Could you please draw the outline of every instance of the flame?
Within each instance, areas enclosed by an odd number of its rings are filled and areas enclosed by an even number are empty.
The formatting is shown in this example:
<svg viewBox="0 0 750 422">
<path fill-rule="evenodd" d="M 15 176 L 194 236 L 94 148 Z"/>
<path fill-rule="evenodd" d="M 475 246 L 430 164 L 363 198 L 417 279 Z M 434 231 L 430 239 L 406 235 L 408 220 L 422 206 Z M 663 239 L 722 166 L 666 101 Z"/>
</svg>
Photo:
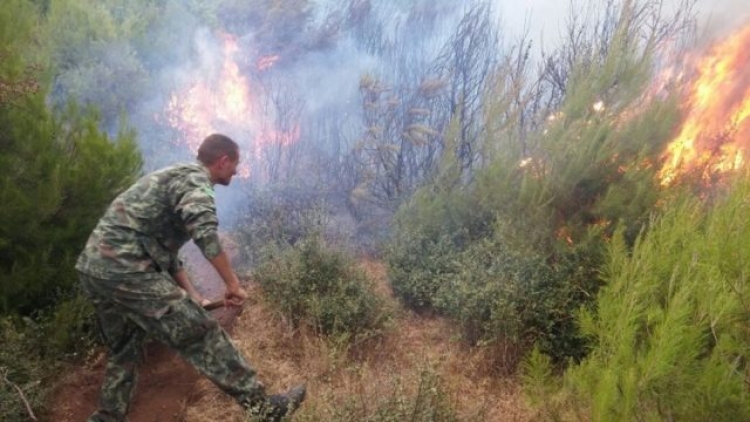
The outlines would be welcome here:
<svg viewBox="0 0 750 422">
<path fill-rule="evenodd" d="M 744 155 L 750 141 L 750 75 L 748 70 L 750 63 L 750 26 L 747 26 L 711 48 L 704 57 L 700 58 L 695 66 L 695 77 L 686 94 L 685 106 L 686 112 L 684 121 L 676 138 L 670 143 L 664 156 L 664 164 L 659 175 L 663 186 L 669 185 L 679 176 L 692 171 L 700 171 L 705 179 L 740 168 L 744 163 Z"/>
<path fill-rule="evenodd" d="M 242 72 L 235 58 L 241 53 L 237 39 L 229 35 L 219 35 L 223 42 L 221 67 L 219 72 L 197 71 L 193 80 L 183 91 L 171 94 L 167 107 L 166 118 L 169 125 L 179 130 L 184 137 L 176 143 L 185 145 L 195 154 L 201 142 L 209 134 L 219 132 L 226 133 L 239 142 L 243 155 L 242 165 L 238 170 L 240 177 L 249 177 L 251 167 L 267 158 L 266 149 L 271 146 L 288 147 L 299 139 L 299 126 L 294 126 L 289 130 L 268 129 L 273 116 L 258 114 L 261 93 L 251 93 L 249 80 Z M 278 60 L 278 56 L 262 57 L 258 63 L 259 69 L 268 69 Z M 252 144 L 243 145 L 243 140 Z"/>
<path fill-rule="evenodd" d="M 273 56 L 266 56 L 262 57 L 258 60 L 257 69 L 261 71 L 265 70 L 271 67 L 279 60 L 280 56 L 276 55 L 271 55 Z"/>
<path fill-rule="evenodd" d="M 254 127 L 251 98 L 248 80 L 241 73 L 239 67 L 234 59 L 235 54 L 239 49 L 235 38 L 224 35 L 223 60 L 221 69 L 216 78 L 199 76 L 184 92 L 172 94 L 168 103 L 167 118 L 171 126 L 181 131 L 185 137 L 185 142 L 192 152 L 196 152 L 200 143 L 208 134 L 221 131 L 229 125 L 246 133 Z"/>
</svg>

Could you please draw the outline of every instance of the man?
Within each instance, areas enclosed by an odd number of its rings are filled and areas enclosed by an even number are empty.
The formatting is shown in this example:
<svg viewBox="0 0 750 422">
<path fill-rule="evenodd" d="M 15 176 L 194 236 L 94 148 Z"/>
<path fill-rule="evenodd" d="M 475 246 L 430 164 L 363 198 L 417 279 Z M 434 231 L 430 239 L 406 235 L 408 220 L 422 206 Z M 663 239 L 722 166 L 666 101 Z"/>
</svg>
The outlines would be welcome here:
<svg viewBox="0 0 750 422">
<path fill-rule="evenodd" d="M 226 286 L 225 303 L 229 306 L 241 306 L 248 295 L 241 286 L 219 241 L 213 185 L 229 185 L 239 162 L 239 149 L 236 143 L 224 135 L 215 134 L 207 137 L 198 150 L 198 163 L 175 165 L 144 176 L 114 200 L 92 233 L 76 264 L 83 290 L 93 302 L 109 355 L 98 409 L 88 421 L 125 421 L 136 380 L 136 366 L 141 359 L 142 341 L 147 334 L 169 346 L 262 421 L 278 421 L 295 410 L 304 399 L 305 387 L 299 386 L 282 395 L 266 396 L 253 368 L 247 363 L 218 324 L 199 304 L 201 300 L 191 283 L 178 257 L 178 250 L 191 238 L 221 277 Z"/>
</svg>

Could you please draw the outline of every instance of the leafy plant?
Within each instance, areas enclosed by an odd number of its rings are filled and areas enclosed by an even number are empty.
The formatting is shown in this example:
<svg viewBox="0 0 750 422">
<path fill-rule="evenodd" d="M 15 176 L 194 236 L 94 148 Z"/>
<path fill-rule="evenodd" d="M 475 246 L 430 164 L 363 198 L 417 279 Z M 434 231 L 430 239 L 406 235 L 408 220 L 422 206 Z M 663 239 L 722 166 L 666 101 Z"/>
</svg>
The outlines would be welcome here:
<svg viewBox="0 0 750 422">
<path fill-rule="evenodd" d="M 678 196 L 654 222 L 649 232 L 638 238 L 632 251 L 627 248 L 623 233 L 619 233 L 612 241 L 604 274 L 607 284 L 598 295 L 595 307 L 581 312 L 579 320 L 583 334 L 591 339 L 591 351 L 587 359 L 565 371 L 563 387 L 540 398 L 545 401 L 555 394 L 563 404 L 547 411 L 550 420 L 628 421 L 632 420 L 729 421 L 750 419 L 750 400 L 746 382 L 748 374 L 747 362 L 750 340 L 745 322 L 748 313 L 747 274 L 750 269 L 745 258 L 750 251 L 747 196 L 750 192 L 750 179 L 745 175 L 733 187 L 730 194 L 710 206 L 688 196 Z"/>
<path fill-rule="evenodd" d="M 382 328 L 388 316 L 383 299 L 374 293 L 373 281 L 361 270 L 356 267 L 354 261 L 340 251 L 333 250 L 326 246 L 318 236 L 310 235 L 290 248 L 269 256 L 254 272 L 254 277 L 263 287 L 270 301 L 296 326 L 303 324 L 313 327 L 323 334 L 333 336 L 345 336 L 352 340 L 358 337 L 366 337 L 375 333 Z"/>
</svg>

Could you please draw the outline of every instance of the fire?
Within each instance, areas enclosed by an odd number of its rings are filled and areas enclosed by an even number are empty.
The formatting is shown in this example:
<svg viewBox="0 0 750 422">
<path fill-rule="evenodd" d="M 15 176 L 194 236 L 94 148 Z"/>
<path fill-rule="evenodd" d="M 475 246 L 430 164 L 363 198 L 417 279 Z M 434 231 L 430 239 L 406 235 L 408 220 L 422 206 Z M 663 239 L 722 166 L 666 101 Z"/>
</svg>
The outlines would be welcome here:
<svg viewBox="0 0 750 422">
<path fill-rule="evenodd" d="M 226 131 L 228 127 L 234 132 L 238 131 L 244 134 L 251 132 L 256 123 L 253 119 L 254 115 L 248 80 L 241 74 L 240 69 L 234 58 L 235 53 L 239 50 L 236 40 L 229 36 L 223 36 L 223 59 L 221 69 L 215 77 L 198 77 L 184 92 L 171 94 L 167 114 L 170 125 L 180 130 L 185 137 L 184 141 L 192 152 L 196 152 L 201 141 L 210 133 Z"/>
<path fill-rule="evenodd" d="M 280 57 L 277 55 L 273 55 L 271 56 L 265 56 L 261 58 L 258 61 L 257 68 L 261 71 L 265 70 L 271 67 L 277 62 Z"/>
<path fill-rule="evenodd" d="M 208 134 L 218 132 L 225 133 L 239 142 L 243 154 L 239 177 L 250 177 L 250 168 L 263 168 L 255 165 L 267 159 L 267 149 L 272 146 L 282 148 L 289 147 L 299 139 L 299 127 L 295 126 L 290 130 L 279 130 L 272 127 L 273 115 L 263 114 L 260 97 L 264 94 L 259 91 L 251 94 L 249 78 L 242 73 L 235 57 L 241 53 L 237 39 L 228 35 L 219 35 L 223 45 L 221 55 L 221 66 L 219 71 L 196 71 L 193 81 L 183 91 L 172 94 L 167 107 L 166 116 L 169 125 L 179 130 L 184 137 L 176 142 L 183 144 L 195 154 L 200 143 Z M 279 56 L 261 57 L 259 68 L 268 69 L 278 60 Z"/>
<path fill-rule="evenodd" d="M 663 185 L 669 185 L 679 176 L 690 171 L 702 171 L 705 178 L 735 170 L 744 165 L 744 155 L 750 144 L 750 51 L 750 25 L 725 40 L 715 45 L 695 65 L 695 77 L 686 94 L 685 109 L 685 119 L 676 138 L 669 144 L 660 176 Z"/>
</svg>

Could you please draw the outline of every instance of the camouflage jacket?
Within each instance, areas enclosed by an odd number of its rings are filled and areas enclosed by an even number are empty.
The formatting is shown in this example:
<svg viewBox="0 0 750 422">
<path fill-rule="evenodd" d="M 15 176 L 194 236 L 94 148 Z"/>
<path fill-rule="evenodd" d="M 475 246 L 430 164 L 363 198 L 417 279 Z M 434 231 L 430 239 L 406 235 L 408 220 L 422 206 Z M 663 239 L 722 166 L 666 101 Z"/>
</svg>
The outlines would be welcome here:
<svg viewBox="0 0 750 422">
<path fill-rule="evenodd" d="M 124 278 L 150 272 L 167 271 L 173 274 L 183 267 L 177 255 L 180 248 L 192 238 L 208 260 L 222 252 L 217 233 L 218 225 L 213 188 L 208 170 L 199 163 L 175 165 L 144 176 L 132 186 L 113 201 L 91 234 L 83 251 L 78 259 L 75 269 L 90 276 L 107 279 Z"/>
</svg>

